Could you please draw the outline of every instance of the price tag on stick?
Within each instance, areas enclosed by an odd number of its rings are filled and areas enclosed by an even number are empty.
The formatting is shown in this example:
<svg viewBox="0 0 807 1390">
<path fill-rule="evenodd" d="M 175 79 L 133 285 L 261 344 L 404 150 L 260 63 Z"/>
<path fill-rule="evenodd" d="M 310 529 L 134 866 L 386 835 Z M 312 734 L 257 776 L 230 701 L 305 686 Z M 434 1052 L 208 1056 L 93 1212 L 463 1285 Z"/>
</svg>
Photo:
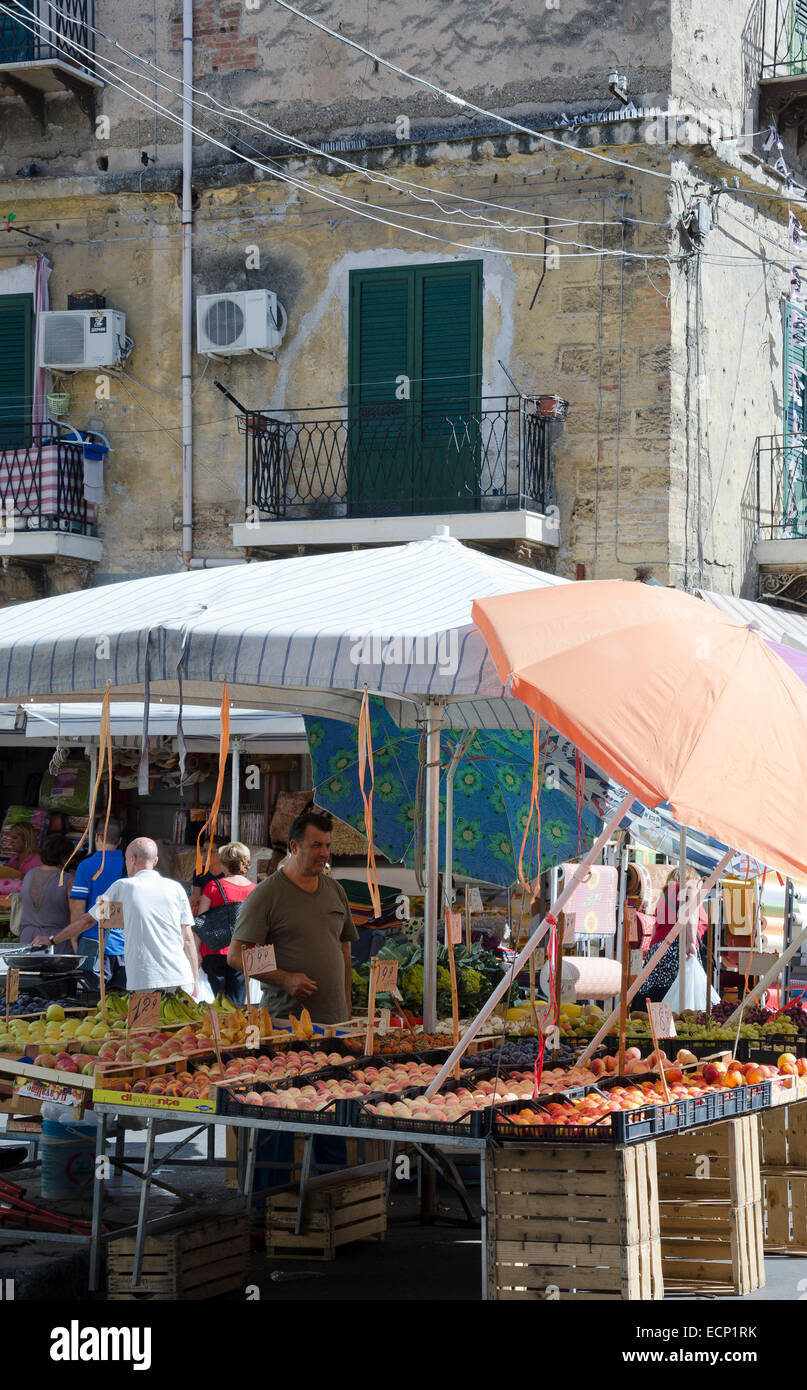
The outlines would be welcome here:
<svg viewBox="0 0 807 1390">
<path fill-rule="evenodd" d="M 250 982 L 251 978 L 276 969 L 276 958 L 274 948 L 270 945 L 260 945 L 251 947 L 244 947 L 242 951 L 242 971 L 244 975 L 248 1017 L 251 1024 L 256 1024 L 256 1009 L 251 1000 Z"/>
<path fill-rule="evenodd" d="M 128 1023 L 129 1031 L 150 1029 L 159 1026 L 160 1018 L 161 992 L 157 990 L 150 991 L 133 991 L 129 998 Z"/>
<path fill-rule="evenodd" d="M 6 975 L 6 986 L 5 990 L 6 1006 L 6 1019 L 8 1023 L 10 1009 L 11 1005 L 17 1002 L 19 995 L 19 970 L 15 968 L 9 968 Z"/>
<path fill-rule="evenodd" d="M 221 1039 L 219 1020 L 216 1009 L 212 1005 L 208 1004 L 207 1009 L 211 1027 L 211 1037 L 216 1055 L 217 1061 L 219 1065 L 223 1065 L 220 1051 Z"/>
<path fill-rule="evenodd" d="M 374 957 L 371 964 L 368 998 L 368 1017 L 365 1041 L 365 1053 L 373 1056 L 374 1036 L 375 1002 L 377 993 L 390 993 L 397 987 L 398 967 L 398 960 Z"/>
<path fill-rule="evenodd" d="M 676 1033 L 671 1011 L 668 1005 L 663 1003 L 655 1004 L 646 998 L 646 1004 L 656 1058 L 656 1068 L 659 1073 L 666 1099 L 671 1103 L 671 1098 L 665 1074 L 663 1063 L 659 1056 L 659 1036 L 668 1037 L 675 1037 Z"/>
</svg>

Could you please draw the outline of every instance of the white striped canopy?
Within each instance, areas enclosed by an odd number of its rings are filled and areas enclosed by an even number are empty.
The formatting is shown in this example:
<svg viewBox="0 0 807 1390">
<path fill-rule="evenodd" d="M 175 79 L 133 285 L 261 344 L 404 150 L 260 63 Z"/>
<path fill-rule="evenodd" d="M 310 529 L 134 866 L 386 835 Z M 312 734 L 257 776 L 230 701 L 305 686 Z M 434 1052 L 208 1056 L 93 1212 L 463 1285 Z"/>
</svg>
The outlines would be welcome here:
<svg viewBox="0 0 807 1390">
<path fill-rule="evenodd" d="M 517 700 L 507 698 L 482 636 L 470 620 L 473 599 L 569 581 L 469 549 L 445 534 L 411 544 L 164 575 L 75 592 L 4 609 L 0 623 L 0 700 L 22 701 L 35 696 L 97 700 L 111 681 L 114 699 L 142 698 L 148 683 L 150 699 L 177 697 L 180 666 L 183 672 L 183 699 L 198 705 L 220 701 L 223 678 L 235 703 L 356 720 L 364 685 L 383 698 L 397 724 L 410 728 L 417 723 L 427 696 L 446 700 L 445 724 L 451 727 L 531 727 L 532 713 Z"/>
<path fill-rule="evenodd" d="M 764 638 L 803 651 L 807 651 L 807 617 L 775 606 L 701 589 L 697 591 L 700 597 L 723 612 L 755 630 Z"/>
<path fill-rule="evenodd" d="M 98 743 L 101 709 L 99 703 L 27 703 L 22 706 L 28 719 L 24 731 L 14 730 L 18 705 L 0 705 L 0 746 L 34 745 L 52 747 L 60 736 L 63 741 Z M 240 738 L 245 751 L 260 751 L 300 755 L 308 752 L 304 720 L 298 716 L 273 711 L 240 709 L 230 712 L 230 738 Z M 208 744 L 217 746 L 220 738 L 220 718 L 218 710 L 209 706 L 186 705 L 182 711 L 182 722 L 186 745 L 191 749 Z M 143 721 L 143 703 L 118 702 L 111 706 L 111 738 L 114 745 L 139 744 Z M 157 739 L 176 737 L 179 712 L 177 704 L 160 703 L 150 705 L 148 729 L 150 737 Z"/>
</svg>

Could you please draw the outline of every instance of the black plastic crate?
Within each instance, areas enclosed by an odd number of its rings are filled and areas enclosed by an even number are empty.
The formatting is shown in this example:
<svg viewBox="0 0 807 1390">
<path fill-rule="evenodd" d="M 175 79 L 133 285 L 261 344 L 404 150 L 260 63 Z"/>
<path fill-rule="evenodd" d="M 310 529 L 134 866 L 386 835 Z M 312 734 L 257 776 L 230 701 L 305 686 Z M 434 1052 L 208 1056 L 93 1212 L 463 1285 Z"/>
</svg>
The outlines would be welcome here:
<svg viewBox="0 0 807 1390">
<path fill-rule="evenodd" d="M 372 1093 L 359 1102 L 355 1123 L 359 1129 L 399 1130 L 403 1133 L 446 1135 L 481 1138 L 489 1132 L 493 1107 L 468 1112 L 468 1121 L 445 1122 L 418 1120 L 406 1120 L 400 1117 L 370 1113 L 366 1108 L 367 1104 L 389 1103 L 391 1094 L 395 1094 L 398 1099 L 406 1099 L 423 1095 L 427 1087 L 411 1087 L 399 1093 Z M 441 1094 L 457 1089 L 458 1083 L 452 1080 L 445 1083 L 441 1088 Z"/>
<path fill-rule="evenodd" d="M 631 1111 L 612 1112 L 600 1121 L 589 1125 L 553 1124 L 543 1125 L 515 1124 L 506 1117 L 517 1110 L 532 1109 L 538 1114 L 550 1100 L 547 1096 L 540 1101 L 516 1102 L 495 1109 L 493 1120 L 493 1137 L 497 1140 L 552 1142 L 563 1145 L 629 1144 L 646 1140 L 684 1128 L 689 1101 L 677 1101 L 670 1104 L 641 1106 Z M 611 1119 L 610 1125 L 606 1125 L 605 1118 Z"/>
<path fill-rule="evenodd" d="M 216 1087 L 216 1114 L 263 1119 L 277 1118 L 289 1123 L 320 1124 L 348 1126 L 353 1123 L 357 1102 L 354 1098 L 334 1098 L 328 1105 L 316 1110 L 277 1109 L 254 1105 L 247 1105 L 237 1100 L 236 1095 L 248 1092 L 282 1091 L 303 1085 L 314 1085 L 316 1081 L 337 1078 L 348 1080 L 352 1078 L 349 1068 L 332 1066 L 323 1068 L 314 1073 L 275 1082 L 264 1081 L 250 1082 L 237 1081 Z"/>
<path fill-rule="evenodd" d="M 764 1064 L 775 1064 L 780 1056 L 784 1053 L 790 1053 L 797 1057 L 807 1057 L 807 1036 L 787 1034 L 783 1035 L 769 1034 L 758 1039 L 749 1039 L 745 1040 L 748 1051 L 747 1060 L 760 1062 Z"/>
</svg>

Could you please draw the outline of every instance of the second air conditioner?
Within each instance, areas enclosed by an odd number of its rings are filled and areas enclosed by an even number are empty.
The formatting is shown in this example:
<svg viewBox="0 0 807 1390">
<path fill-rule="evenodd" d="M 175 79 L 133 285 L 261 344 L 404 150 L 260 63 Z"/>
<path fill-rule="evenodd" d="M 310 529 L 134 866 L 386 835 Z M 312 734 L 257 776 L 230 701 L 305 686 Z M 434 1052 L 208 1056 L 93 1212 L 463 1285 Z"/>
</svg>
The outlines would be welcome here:
<svg viewBox="0 0 807 1390">
<path fill-rule="evenodd" d="M 197 297 L 197 351 L 213 356 L 234 356 L 250 352 L 273 353 L 280 346 L 286 329 L 287 317 L 274 292 L 263 289 L 238 292 L 203 295 Z"/>
</svg>

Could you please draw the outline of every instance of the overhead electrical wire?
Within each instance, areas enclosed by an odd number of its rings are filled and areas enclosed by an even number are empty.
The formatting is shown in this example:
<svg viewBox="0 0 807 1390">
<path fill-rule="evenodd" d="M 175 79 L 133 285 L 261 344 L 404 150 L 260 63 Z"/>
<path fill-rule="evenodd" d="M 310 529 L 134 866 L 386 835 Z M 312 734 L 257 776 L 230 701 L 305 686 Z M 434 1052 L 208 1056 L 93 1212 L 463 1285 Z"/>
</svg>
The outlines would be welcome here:
<svg viewBox="0 0 807 1390">
<path fill-rule="evenodd" d="M 191 103 L 207 113 L 214 107 L 223 114 L 230 116 L 254 129 L 270 133 L 286 143 L 302 149 L 316 157 L 335 163 L 362 175 L 372 182 L 382 183 L 397 192 L 402 188 L 419 190 L 433 196 L 417 200 L 431 203 L 448 217 L 456 216 L 460 209 L 443 209 L 434 196 L 435 191 L 432 187 L 367 168 L 345 159 L 335 152 L 324 151 L 236 107 L 221 102 L 203 89 L 189 83 L 189 90 L 204 99 L 204 103 Z M 178 87 L 180 91 L 174 92 L 163 83 L 154 82 L 154 91 L 159 85 L 173 96 L 181 95 L 183 87 L 182 78 L 162 68 L 156 63 L 131 50 L 96 26 L 87 24 L 86 28 L 110 45 L 144 67 L 160 74 Z M 467 202 L 501 211 L 511 211 L 539 219 L 547 216 L 554 221 L 550 214 L 539 213 L 525 214 L 524 210 L 458 193 L 450 192 L 445 195 L 457 202 Z M 107 57 L 107 62 L 132 76 L 140 75 Z M 93 51 L 77 43 L 77 48 L 92 60 L 97 56 Z M 55 31 L 43 21 L 36 20 L 40 26 Z M 669 224 L 646 221 L 647 225 L 664 226 Z M 30 12 L 21 4 L 20 9 L 31 19 Z M 563 148 L 574 149 L 561 140 Z M 263 158 L 271 158 L 259 151 Z M 13 0 L 16 5 L 21 0 Z"/>
<path fill-rule="evenodd" d="M 531 259 L 543 259 L 544 252 L 530 252 L 492 246 L 480 247 L 460 242 L 391 220 L 387 217 L 378 217 L 367 211 L 369 205 L 380 211 L 390 211 L 353 198 L 341 192 L 328 195 L 305 180 L 300 180 L 267 165 L 260 160 L 254 159 L 229 146 L 192 122 L 187 126 L 204 140 L 292 186 L 336 207 L 368 220 L 434 241 L 473 251 L 485 250 L 492 254 L 513 256 Z M 74 42 L 74 46 L 107 74 L 110 87 L 129 95 L 149 110 L 154 104 L 151 98 L 125 79 L 109 76 L 110 66 L 124 67 L 110 59 L 108 63 L 83 45 Z M 588 244 L 566 241 L 557 244 L 577 247 L 570 255 L 585 258 L 603 255 L 641 260 L 654 259 L 670 261 L 670 254 L 650 251 L 634 252 L 600 251 Z M 543 235 L 538 229 L 517 228 L 501 223 L 483 225 L 475 221 L 469 225 L 475 230 L 487 232 L 499 230 L 512 234 Z M 13 16 L 22 27 L 35 34 L 41 29 L 55 31 L 52 26 L 24 11 L 36 26 L 34 30 L 4 4 L 0 4 L 0 12 Z M 183 118 L 158 102 L 158 108 L 168 120 L 184 129 Z M 426 215 L 399 211 L 398 216 L 440 223 L 445 219 L 431 218 Z M 193 108 L 200 108 L 200 103 L 192 102 Z M 558 253 L 559 260 L 567 257 L 562 253 Z M 235 136 L 239 143 L 248 143 Z M 171 97 L 177 94 L 168 89 Z M 149 60 L 140 60 L 145 66 Z"/>
</svg>

